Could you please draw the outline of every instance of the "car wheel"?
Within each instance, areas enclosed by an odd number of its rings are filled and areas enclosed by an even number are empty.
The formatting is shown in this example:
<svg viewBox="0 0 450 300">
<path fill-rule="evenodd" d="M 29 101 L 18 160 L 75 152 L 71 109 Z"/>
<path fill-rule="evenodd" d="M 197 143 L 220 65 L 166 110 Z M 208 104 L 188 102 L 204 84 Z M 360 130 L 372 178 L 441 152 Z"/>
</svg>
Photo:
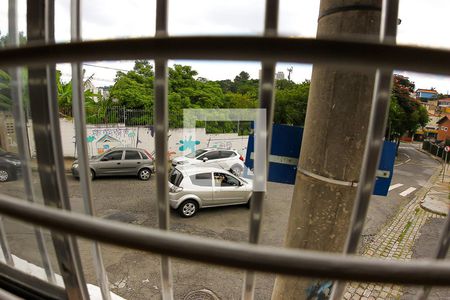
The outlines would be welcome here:
<svg viewBox="0 0 450 300">
<path fill-rule="evenodd" d="M 191 200 L 188 200 L 184 202 L 179 206 L 178 211 L 181 216 L 185 218 L 187 218 L 191 217 L 195 215 L 198 209 L 198 205 L 195 201 Z"/>
<path fill-rule="evenodd" d="M 239 177 L 242 175 L 243 169 L 242 167 L 238 165 L 235 165 L 231 167 L 230 172 Z"/>
<path fill-rule="evenodd" d="M 145 169 L 140 170 L 138 174 L 139 179 L 145 181 L 150 179 L 151 175 L 151 171 L 149 169 L 145 168 Z"/>
<path fill-rule="evenodd" d="M 0 182 L 4 182 L 8 181 L 9 178 L 10 180 L 10 174 L 8 170 L 6 169 L 0 169 Z"/>
<path fill-rule="evenodd" d="M 90 168 L 90 173 L 89 173 L 91 181 L 92 180 L 94 180 L 95 176 L 95 172 L 91 169 Z"/>
</svg>

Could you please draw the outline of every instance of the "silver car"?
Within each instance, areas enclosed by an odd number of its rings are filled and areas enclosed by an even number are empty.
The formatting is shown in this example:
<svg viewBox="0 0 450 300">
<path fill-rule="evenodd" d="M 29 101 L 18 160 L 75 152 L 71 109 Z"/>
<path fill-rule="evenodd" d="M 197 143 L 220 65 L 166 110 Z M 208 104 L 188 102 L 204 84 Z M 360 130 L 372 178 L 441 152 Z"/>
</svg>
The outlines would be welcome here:
<svg viewBox="0 0 450 300">
<path fill-rule="evenodd" d="M 200 208 L 244 204 L 249 206 L 253 188 L 252 181 L 234 175 L 224 169 L 212 167 L 184 166 L 179 165 L 172 169 L 169 175 L 169 192 L 170 206 L 178 211 L 182 217 L 192 217 Z"/>
<path fill-rule="evenodd" d="M 131 175 L 138 176 L 139 179 L 144 180 L 149 180 L 154 170 L 153 160 L 150 154 L 146 150 L 137 148 L 114 148 L 102 154 L 93 158 L 89 161 L 90 173 L 91 178 L 103 176 L 114 176 Z M 77 159 L 72 165 L 72 173 L 74 177 L 79 177 L 78 164 Z"/>
</svg>

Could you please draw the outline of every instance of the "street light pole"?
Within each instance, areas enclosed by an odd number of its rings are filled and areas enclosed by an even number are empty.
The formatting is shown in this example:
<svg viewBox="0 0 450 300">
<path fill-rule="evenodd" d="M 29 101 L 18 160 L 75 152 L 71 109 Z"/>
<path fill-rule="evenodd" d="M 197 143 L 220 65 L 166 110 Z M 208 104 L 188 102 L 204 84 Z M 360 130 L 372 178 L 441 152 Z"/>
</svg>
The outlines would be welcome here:
<svg viewBox="0 0 450 300">
<path fill-rule="evenodd" d="M 318 65 L 313 68 L 302 146 L 285 242 L 285 247 L 342 253 L 349 228 L 356 191 L 356 183 L 359 177 L 368 125 L 376 70 L 367 72 L 343 70 L 332 66 Z M 378 42 L 381 13 L 381 1 L 359 0 L 321 0 L 317 36 L 326 39 L 359 38 L 363 35 L 365 40 L 370 39 Z M 327 282 L 314 279 L 301 279 L 292 277 L 278 276 L 275 283 L 272 299 L 307 299 L 312 296 L 307 294 L 317 287 L 326 286 Z"/>
</svg>

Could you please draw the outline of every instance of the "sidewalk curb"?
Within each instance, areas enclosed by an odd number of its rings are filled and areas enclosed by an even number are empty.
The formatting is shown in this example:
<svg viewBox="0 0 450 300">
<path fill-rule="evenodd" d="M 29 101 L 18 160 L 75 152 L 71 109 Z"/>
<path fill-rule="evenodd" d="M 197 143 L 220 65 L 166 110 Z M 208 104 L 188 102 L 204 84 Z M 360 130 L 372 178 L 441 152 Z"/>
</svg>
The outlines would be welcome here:
<svg viewBox="0 0 450 300">
<path fill-rule="evenodd" d="M 442 160 L 439 156 L 439 158 L 432 154 L 424 150 L 419 148 L 415 148 L 416 150 L 429 156 L 440 163 L 442 163 Z"/>
<path fill-rule="evenodd" d="M 38 172 L 38 168 L 36 167 L 31 167 L 31 171 Z M 67 174 L 71 174 L 71 170 L 70 169 L 66 169 L 63 171 Z"/>
<path fill-rule="evenodd" d="M 448 214 L 442 212 L 431 209 L 424 206 L 423 205 L 425 196 L 426 196 L 436 182 L 440 177 L 441 172 L 441 168 L 438 168 L 435 172 L 430 178 L 427 182 L 425 186 L 419 191 L 417 196 L 416 197 L 416 198 L 419 202 L 420 207 L 424 210 L 431 213 L 443 216 L 445 216 Z"/>
<path fill-rule="evenodd" d="M 426 211 L 437 215 L 444 216 L 444 217 L 448 215 L 445 213 L 443 213 L 439 211 L 428 208 L 422 205 L 422 201 L 420 204 L 420 206 L 421 208 Z"/>
</svg>

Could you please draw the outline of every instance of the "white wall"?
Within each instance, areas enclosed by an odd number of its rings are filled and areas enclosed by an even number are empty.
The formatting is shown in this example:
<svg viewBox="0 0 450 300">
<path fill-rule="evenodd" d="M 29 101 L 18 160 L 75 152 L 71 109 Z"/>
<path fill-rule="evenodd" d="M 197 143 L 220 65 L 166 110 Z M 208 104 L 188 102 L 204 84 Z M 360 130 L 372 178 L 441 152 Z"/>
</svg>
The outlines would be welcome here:
<svg viewBox="0 0 450 300">
<path fill-rule="evenodd" d="M 145 149 L 150 153 L 154 153 L 154 133 L 153 128 L 117 126 L 99 126 L 87 125 L 87 144 L 90 155 L 96 155 L 101 153 L 109 148 L 120 146 L 129 147 L 136 147 Z M 206 134 L 205 128 L 195 128 L 195 137 L 189 136 L 184 136 L 183 129 L 170 129 L 168 135 L 168 157 L 172 158 L 180 155 L 187 154 L 196 149 L 210 147 L 235 149 L 245 157 L 247 144 L 248 136 L 239 136 L 235 133 L 225 134 Z M 75 148 L 75 135 L 74 124 L 72 120 L 60 119 L 61 137 L 63 148 L 63 155 L 67 157 L 72 157 L 77 156 Z M 30 148 L 33 156 L 36 155 L 33 134 L 32 125 L 29 124 Z"/>
</svg>

